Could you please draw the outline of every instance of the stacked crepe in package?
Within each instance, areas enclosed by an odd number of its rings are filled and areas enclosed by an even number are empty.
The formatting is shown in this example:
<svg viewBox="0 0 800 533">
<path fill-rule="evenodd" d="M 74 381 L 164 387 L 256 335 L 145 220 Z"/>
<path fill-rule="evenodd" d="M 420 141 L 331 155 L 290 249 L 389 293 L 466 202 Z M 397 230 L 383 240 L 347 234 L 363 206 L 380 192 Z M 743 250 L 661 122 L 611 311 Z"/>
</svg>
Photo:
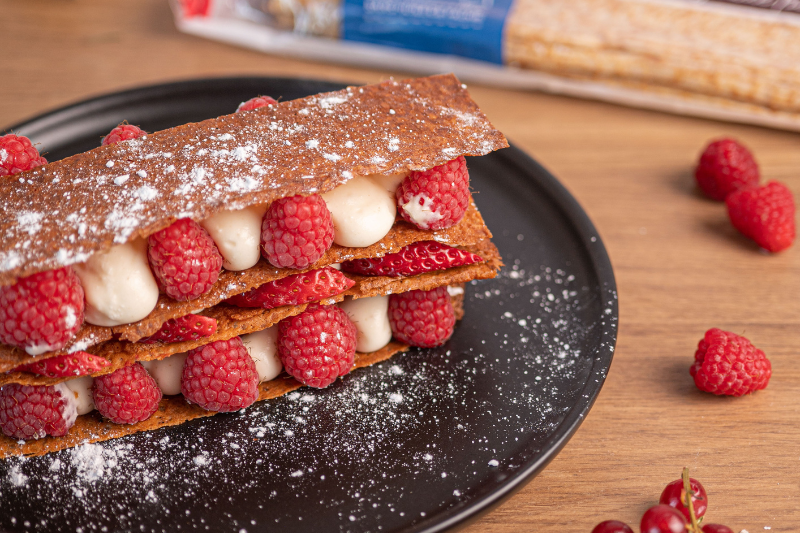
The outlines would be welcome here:
<svg viewBox="0 0 800 533">
<path fill-rule="evenodd" d="M 434 77 L 349 88 L 178 127 L 100 148 L 40 167 L 0 183 L 4 214 L 0 223 L 0 286 L 10 286 L 29 275 L 87 261 L 92 255 L 152 234 L 182 218 L 202 221 L 220 212 L 268 204 L 281 198 L 329 192 L 357 176 L 386 175 L 430 169 L 464 155 L 483 155 L 508 145 L 504 136 L 490 124 L 455 76 Z M 82 350 L 111 362 L 92 376 L 107 374 L 138 361 L 159 360 L 212 342 L 266 329 L 283 319 L 303 312 L 308 304 L 283 306 L 271 309 L 233 307 L 224 302 L 228 298 L 291 275 L 350 260 L 381 257 L 422 241 L 433 241 L 478 254 L 482 262 L 399 277 L 366 276 L 343 272 L 354 284 L 344 292 L 322 299 L 320 304 L 445 286 L 456 287 L 470 280 L 494 277 L 502 262 L 472 199 L 462 220 L 450 228 L 435 231 L 419 229 L 398 216 L 389 233 L 373 245 L 360 248 L 332 245 L 317 262 L 302 270 L 277 268 L 262 258 L 255 266 L 241 271 L 222 270 L 211 290 L 192 300 L 177 301 L 161 293 L 151 314 L 134 323 L 105 327 L 84 323 L 71 341 L 61 349 L 33 355 L 18 347 L 0 344 L 0 384 L 54 385 L 72 378 L 38 375 L 17 369 L 22 365 Z M 79 416 L 66 436 L 20 441 L 0 435 L 0 457 L 22 454 L 37 455 L 87 442 L 100 441 L 213 414 L 179 396 L 164 396 L 155 414 L 145 421 L 130 425 L 113 424 L 95 411 Z M 177 342 L 137 343 L 158 331 L 166 321 L 193 313 L 215 318 L 218 326 L 211 336 Z M 259 400 L 277 397 L 302 385 L 284 373 L 259 385 Z M 376 352 L 356 354 L 355 367 L 368 366 L 409 347 L 394 340 Z M 459 290 L 451 290 L 457 319 L 462 315 Z"/>
</svg>

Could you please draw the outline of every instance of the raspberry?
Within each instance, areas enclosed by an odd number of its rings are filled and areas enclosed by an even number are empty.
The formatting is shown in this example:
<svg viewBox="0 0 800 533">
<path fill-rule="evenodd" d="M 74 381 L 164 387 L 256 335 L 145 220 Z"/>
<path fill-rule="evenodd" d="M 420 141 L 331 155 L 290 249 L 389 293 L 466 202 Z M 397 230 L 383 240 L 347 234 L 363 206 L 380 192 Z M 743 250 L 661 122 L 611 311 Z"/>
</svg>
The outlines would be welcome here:
<svg viewBox="0 0 800 533">
<path fill-rule="evenodd" d="M 74 398 L 64 384 L 53 386 L 33 386 L 14 384 L 10 384 L 0 388 L 0 428 L 5 435 L 18 439 L 35 439 L 42 438 L 47 435 L 56 436 L 65 436 L 74 423 L 77 413 Z"/>
<path fill-rule="evenodd" d="M 179 301 L 191 300 L 207 292 L 217 280 L 223 263 L 222 257 L 207 231 L 190 219 L 180 219 L 168 227 L 153 234 L 148 239 L 149 246 L 148 257 L 152 270 L 167 295 Z"/>
<path fill-rule="evenodd" d="M 84 291 L 77 276 L 71 267 L 64 267 L 59 269 L 38 273 L 18 280 L 15 285 L 0 288 L 0 342 L 22 348 L 31 355 L 38 355 L 44 352 L 61 349 L 81 327 L 84 319 Z"/>
<path fill-rule="evenodd" d="M 39 155 L 38 151 L 27 137 L 8 134 L 0 137 L 0 178 L 27 171 L 47 163 L 46 159 Z"/>
<path fill-rule="evenodd" d="M 236 111 L 237 112 L 253 110 L 259 108 L 277 104 L 278 102 L 274 99 L 268 96 L 260 96 L 249 99 L 249 100 L 241 103 L 238 107 Z"/>
<path fill-rule="evenodd" d="M 282 320 L 279 325 L 278 352 L 286 372 L 305 385 L 318 388 L 327 387 L 340 376 L 347 374 L 353 368 L 357 338 L 357 329 L 343 310 L 334 305 L 319 306 L 313 303 L 301 314 Z"/>
<path fill-rule="evenodd" d="M 178 342 L 197 339 L 209 336 L 215 333 L 217 329 L 217 321 L 215 318 L 192 314 L 188 314 L 177 318 L 166 321 L 156 333 L 148 337 L 139 340 L 138 343 L 151 344 L 158 342 L 167 343 Z"/>
<path fill-rule="evenodd" d="M 155 381 L 141 364 L 137 363 L 120 369 L 112 373 L 95 378 L 92 387 L 92 393 L 95 405 L 101 415 L 118 424 L 132 424 L 146 420 L 157 410 L 162 393 Z"/>
<path fill-rule="evenodd" d="M 444 164 L 425 171 L 412 171 L 403 181 L 395 192 L 398 211 L 404 219 L 421 229 L 436 230 L 448 228 L 458 223 L 463 217 L 469 204 L 469 178 L 465 157 L 461 156 Z"/>
<path fill-rule="evenodd" d="M 795 237 L 795 207 L 792 193 L 785 185 L 774 181 L 757 188 L 741 189 L 730 194 L 725 199 L 728 210 L 729 217 L 734 227 L 744 235 L 752 239 L 761 247 L 771 252 L 781 251 L 791 246 Z"/>
<path fill-rule="evenodd" d="M 211 0 L 179 0 L 183 16 L 187 18 L 199 16 L 203 17 L 208 16 Z"/>
<path fill-rule="evenodd" d="M 239 410 L 252 404 L 258 397 L 258 387 L 259 379 L 255 365 L 239 337 L 235 337 L 228 340 L 220 340 L 189 351 L 183 369 L 181 380 L 181 391 L 187 400 L 209 411 L 228 412 Z"/>
<path fill-rule="evenodd" d="M 473 253 L 432 241 L 423 241 L 408 245 L 398 252 L 386 255 L 380 258 L 368 258 L 342 262 L 342 270 L 368 276 L 382 276 L 397 277 L 420 274 L 426 272 L 466 265 L 484 261 L 481 257 Z"/>
<path fill-rule="evenodd" d="M 699 342 L 695 357 L 695 362 L 690 370 L 696 385 L 700 390 L 718 395 L 742 396 L 767 387 L 771 374 L 771 365 L 764 352 L 756 348 L 744 337 L 715 328 L 707 330 L 703 339 Z"/>
<path fill-rule="evenodd" d="M 334 229 L 330 212 L 321 196 L 315 194 L 308 196 L 297 195 L 277 200 L 271 204 L 263 219 L 261 240 L 262 254 L 271 264 L 277 267 L 301 269 L 313 264 L 330 248 L 334 237 Z"/>
<path fill-rule="evenodd" d="M 147 132 L 134 125 L 126 124 L 123 123 L 112 129 L 102 140 L 101 145 L 105 146 L 117 143 L 117 142 L 135 139 L 147 135 Z"/>
<path fill-rule="evenodd" d="M 695 174 L 696 181 L 701 190 L 710 198 L 716 200 L 724 200 L 729 193 L 742 188 L 757 185 L 759 181 L 759 169 L 750 151 L 742 145 L 732 139 L 720 139 L 709 144 L 701 155 Z"/>
<path fill-rule="evenodd" d="M 429 291 L 414 290 L 399 294 L 391 295 L 389 301 L 389 319 L 393 335 L 397 340 L 410 345 L 420 347 L 434 347 L 444 344 L 450 337 L 454 331 L 455 317 L 454 310 L 446 287 L 440 287 Z"/>
<path fill-rule="evenodd" d="M 313 302 L 342 293 L 356 283 L 334 268 L 326 267 L 321 269 L 293 275 L 265 284 L 244 293 L 236 295 L 226 300 L 229 304 L 240 307 L 258 307 L 269 309 L 289 305 L 299 305 Z"/>
<path fill-rule="evenodd" d="M 76 352 L 46 359 L 44 360 L 19 366 L 14 369 L 16 371 L 23 371 L 54 378 L 59 377 L 71 377 L 88 375 L 98 371 L 109 366 L 111 363 L 108 359 L 88 353 L 84 351 L 76 351 Z"/>
</svg>

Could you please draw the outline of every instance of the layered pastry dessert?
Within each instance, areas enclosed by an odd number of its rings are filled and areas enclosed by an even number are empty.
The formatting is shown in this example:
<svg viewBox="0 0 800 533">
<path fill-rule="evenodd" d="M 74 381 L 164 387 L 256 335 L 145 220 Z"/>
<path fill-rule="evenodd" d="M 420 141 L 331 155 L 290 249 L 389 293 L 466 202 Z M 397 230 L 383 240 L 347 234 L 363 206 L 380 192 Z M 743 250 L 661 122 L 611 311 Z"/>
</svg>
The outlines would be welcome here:
<svg viewBox="0 0 800 533">
<path fill-rule="evenodd" d="M 304 386 L 325 387 L 354 368 L 370 365 L 412 346 L 429 347 L 445 343 L 462 313 L 463 284 L 495 276 L 502 262 L 470 194 L 466 155 L 482 155 L 508 145 L 453 75 L 360 86 L 281 103 L 255 98 L 230 115 L 148 134 L 130 125 L 119 126 L 94 150 L 1 178 L 0 193 L 4 208 L 0 230 L 0 456 L 37 455 L 83 443 L 100 441 L 244 407 Z"/>
</svg>

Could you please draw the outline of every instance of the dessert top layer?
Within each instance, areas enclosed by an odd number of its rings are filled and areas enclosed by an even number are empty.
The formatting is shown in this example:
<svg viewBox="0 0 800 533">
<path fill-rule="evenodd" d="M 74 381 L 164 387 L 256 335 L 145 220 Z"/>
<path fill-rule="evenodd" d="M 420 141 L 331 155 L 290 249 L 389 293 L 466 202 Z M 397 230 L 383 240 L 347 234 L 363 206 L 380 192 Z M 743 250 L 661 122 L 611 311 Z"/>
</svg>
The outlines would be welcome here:
<svg viewBox="0 0 800 533">
<path fill-rule="evenodd" d="M 0 183 L 0 197 L 4 214 L 0 223 L 0 285 L 10 285 L 19 277 L 81 261 L 116 244 L 151 234 L 181 218 L 201 220 L 225 209 L 237 209 L 297 194 L 309 194 L 329 191 L 356 175 L 385 174 L 430 168 L 462 155 L 482 155 L 508 145 L 504 137 L 489 122 L 454 75 L 443 75 L 404 81 L 388 81 L 375 85 L 349 88 L 168 129 L 137 139 L 102 147 L 43 166 Z"/>
</svg>

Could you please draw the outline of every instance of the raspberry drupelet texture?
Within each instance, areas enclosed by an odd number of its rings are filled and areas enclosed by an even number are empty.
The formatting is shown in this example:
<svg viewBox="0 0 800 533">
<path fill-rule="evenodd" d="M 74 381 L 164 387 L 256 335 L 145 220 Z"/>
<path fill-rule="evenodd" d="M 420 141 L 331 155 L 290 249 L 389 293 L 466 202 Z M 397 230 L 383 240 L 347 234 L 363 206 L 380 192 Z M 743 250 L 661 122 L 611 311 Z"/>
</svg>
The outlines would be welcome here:
<svg viewBox="0 0 800 533">
<path fill-rule="evenodd" d="M 9 134 L 0 137 L 0 178 L 27 171 L 47 163 L 46 159 L 40 155 L 38 151 L 27 137 Z"/>
<path fill-rule="evenodd" d="M 84 291 L 77 276 L 70 266 L 57 269 L 43 272 L 19 279 L 15 285 L 0 287 L 0 342 L 21 348 L 31 355 L 62 349 L 80 328 L 84 319 Z"/>
<path fill-rule="evenodd" d="M 391 295 L 389 301 L 389 320 L 393 335 L 398 341 L 417 347 L 432 347 L 441 345 L 448 340 L 454 331 L 455 319 L 455 313 L 446 287 L 441 287 L 428 291 L 414 290 L 399 294 Z"/>
<path fill-rule="evenodd" d="M 695 355 L 695 362 L 690 370 L 696 385 L 700 390 L 718 395 L 742 396 L 767 387 L 771 374 L 771 364 L 763 352 L 752 345 L 749 340 L 742 336 L 715 328 L 707 330 L 704 337 L 699 343 Z"/>
<path fill-rule="evenodd" d="M 736 229 L 746 236 L 752 239 L 761 247 L 771 252 L 779 252 L 791 246 L 795 237 L 795 206 L 792 193 L 785 185 L 773 181 L 764 186 L 746 189 L 741 189 L 732 193 L 725 199 L 730 220 Z"/>
<path fill-rule="evenodd" d="M 315 302 L 341 293 L 352 287 L 355 283 L 339 271 L 330 267 L 320 269 L 288 276 L 227 299 L 227 303 L 240 307 L 259 307 L 265 309 L 270 309 L 287 305 L 298 305 Z"/>
<path fill-rule="evenodd" d="M 215 244 L 206 230 L 190 219 L 180 219 L 168 227 L 149 236 L 148 241 L 148 257 L 151 268 L 157 280 L 167 295 L 179 301 L 192 300 L 210 290 L 217 280 L 222 267 L 223 259 Z"/>
<path fill-rule="evenodd" d="M 120 369 L 112 373 L 95 378 L 92 387 L 92 394 L 95 405 L 100 414 L 115 423 L 122 424 L 132 424 L 146 420 L 155 412 L 162 397 L 161 391 L 155 381 L 141 364 L 137 363 Z"/>
<path fill-rule="evenodd" d="M 252 404 L 258 397 L 258 386 L 259 380 L 255 365 L 239 336 L 230 339 L 217 341 L 189 351 L 184 364 L 181 380 L 181 392 L 187 400 L 209 411 L 228 412 L 239 410 Z"/>
<path fill-rule="evenodd" d="M 259 108 L 277 104 L 278 102 L 274 99 L 268 96 L 258 96 L 246 101 L 241 103 L 236 110 L 237 112 L 253 110 Z"/>
<path fill-rule="evenodd" d="M 759 169 L 752 155 L 748 149 L 733 139 L 720 139 L 709 144 L 702 154 L 695 172 L 696 182 L 705 195 L 712 199 L 721 201 L 725 199 L 727 195 L 736 190 L 757 185 L 759 181 Z"/>
<path fill-rule="evenodd" d="M 342 270 L 368 276 L 380 276 L 399 277 L 420 274 L 426 272 L 446 269 L 484 261 L 481 257 L 473 253 L 433 241 L 421 241 L 407 246 L 398 252 L 378 258 L 367 258 L 348 261 L 341 263 Z"/>
<path fill-rule="evenodd" d="M 70 401 L 68 389 L 62 384 L 54 386 L 32 386 L 16 384 L 10 384 L 0 388 L 0 428 L 4 434 L 12 438 L 28 440 L 42 438 L 48 435 L 53 436 L 65 436 L 74 423 L 77 413 L 74 401 Z"/>
<path fill-rule="evenodd" d="M 322 197 L 316 194 L 306 196 L 297 195 L 277 200 L 271 204 L 263 219 L 261 240 L 262 254 L 275 267 L 302 269 L 319 260 L 332 244 L 334 237 L 334 228 L 330 213 Z"/>
<path fill-rule="evenodd" d="M 120 124 L 111 130 L 102 140 L 101 145 L 110 145 L 122 141 L 130 140 L 145 136 L 148 133 L 135 125 L 125 124 Z"/>
<path fill-rule="evenodd" d="M 108 359 L 82 351 L 75 352 L 50 358 L 44 360 L 22 365 L 14 369 L 16 371 L 23 371 L 54 378 L 59 377 L 74 377 L 88 375 L 107 367 L 111 364 Z"/>
<path fill-rule="evenodd" d="M 465 158 L 461 156 L 444 164 L 425 171 L 412 171 L 401 183 L 395 193 L 398 211 L 404 219 L 421 229 L 430 230 L 438 230 L 448 228 L 458 223 L 463 217 L 469 205 L 469 177 Z"/>
<path fill-rule="evenodd" d="M 301 314 L 282 320 L 279 325 L 278 352 L 286 372 L 305 385 L 318 388 L 327 387 L 340 376 L 347 374 L 352 368 L 354 364 L 357 339 L 357 329 L 343 310 L 334 305 L 321 306 L 313 303 Z"/>
</svg>

